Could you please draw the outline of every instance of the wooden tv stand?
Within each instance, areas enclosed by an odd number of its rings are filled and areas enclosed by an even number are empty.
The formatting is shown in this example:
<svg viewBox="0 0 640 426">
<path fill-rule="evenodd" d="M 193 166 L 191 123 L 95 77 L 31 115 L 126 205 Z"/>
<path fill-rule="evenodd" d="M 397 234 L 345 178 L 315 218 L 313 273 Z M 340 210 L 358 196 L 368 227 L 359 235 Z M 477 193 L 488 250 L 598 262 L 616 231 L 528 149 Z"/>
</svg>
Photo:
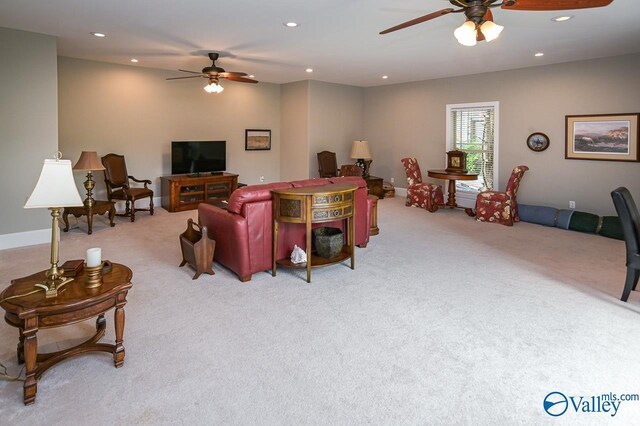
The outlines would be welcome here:
<svg viewBox="0 0 640 426">
<path fill-rule="evenodd" d="M 215 174 L 203 174 L 199 176 L 178 175 L 161 177 L 161 181 L 162 207 L 171 212 L 175 212 L 196 209 L 198 205 L 203 202 L 210 204 L 218 203 L 224 200 L 228 200 L 232 192 L 237 189 L 237 183 L 238 175 L 224 172 Z"/>
</svg>

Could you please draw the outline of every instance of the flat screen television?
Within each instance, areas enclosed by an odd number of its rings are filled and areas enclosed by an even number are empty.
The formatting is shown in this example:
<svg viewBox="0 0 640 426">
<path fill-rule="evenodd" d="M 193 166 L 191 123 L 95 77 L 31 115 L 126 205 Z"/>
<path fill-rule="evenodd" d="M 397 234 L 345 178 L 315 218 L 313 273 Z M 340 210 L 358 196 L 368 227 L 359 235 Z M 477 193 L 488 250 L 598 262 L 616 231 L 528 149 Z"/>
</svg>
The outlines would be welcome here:
<svg viewBox="0 0 640 426">
<path fill-rule="evenodd" d="M 171 175 L 188 174 L 203 174 L 226 171 L 226 141 L 172 141 L 171 146 Z"/>
</svg>

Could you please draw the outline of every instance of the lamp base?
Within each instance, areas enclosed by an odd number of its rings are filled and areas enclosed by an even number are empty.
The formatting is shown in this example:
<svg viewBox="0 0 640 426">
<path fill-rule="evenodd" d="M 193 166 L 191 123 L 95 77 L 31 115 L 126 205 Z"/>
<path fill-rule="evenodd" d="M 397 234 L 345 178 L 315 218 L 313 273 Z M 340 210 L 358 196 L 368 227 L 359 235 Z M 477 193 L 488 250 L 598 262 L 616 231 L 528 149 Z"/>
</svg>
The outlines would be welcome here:
<svg viewBox="0 0 640 426">
<path fill-rule="evenodd" d="M 73 280 L 73 278 L 58 277 L 56 278 L 48 278 L 41 283 L 35 284 L 35 287 L 41 288 L 45 290 L 45 299 L 53 298 L 58 296 L 59 292 L 65 285 Z"/>
</svg>

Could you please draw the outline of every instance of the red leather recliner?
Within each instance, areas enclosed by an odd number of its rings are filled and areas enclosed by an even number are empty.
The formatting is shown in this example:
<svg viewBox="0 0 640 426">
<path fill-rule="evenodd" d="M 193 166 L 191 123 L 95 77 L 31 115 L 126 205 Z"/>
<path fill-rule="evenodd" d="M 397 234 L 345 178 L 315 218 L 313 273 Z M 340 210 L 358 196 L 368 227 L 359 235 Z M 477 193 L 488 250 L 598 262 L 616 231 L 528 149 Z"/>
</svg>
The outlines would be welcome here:
<svg viewBox="0 0 640 426">
<path fill-rule="evenodd" d="M 368 197 L 366 182 L 361 177 L 344 177 L 342 178 L 325 178 L 247 186 L 236 190 L 231 196 L 226 210 L 222 208 L 202 203 L 198 206 L 199 223 L 207 227 L 209 237 L 216 241 L 214 259 L 238 275 L 241 281 L 249 281 L 253 273 L 270 270 L 272 266 L 272 190 L 296 187 L 315 186 L 341 182 L 353 182 L 359 187 L 355 192 L 355 244 L 365 248 L 369 240 L 369 234 L 372 204 Z M 278 253 L 277 259 L 288 258 L 295 244 L 305 250 L 305 227 L 298 224 L 281 223 L 279 230 Z M 343 228 L 344 221 L 340 221 L 316 224 L 312 226 L 330 226 Z"/>
</svg>

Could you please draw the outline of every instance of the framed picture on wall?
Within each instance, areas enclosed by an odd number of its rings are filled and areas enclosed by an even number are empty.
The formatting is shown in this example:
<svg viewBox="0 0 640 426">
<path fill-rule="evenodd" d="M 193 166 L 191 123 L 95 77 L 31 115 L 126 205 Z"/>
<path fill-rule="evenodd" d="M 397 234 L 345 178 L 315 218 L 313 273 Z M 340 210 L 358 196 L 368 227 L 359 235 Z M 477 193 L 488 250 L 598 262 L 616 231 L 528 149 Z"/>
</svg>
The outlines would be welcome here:
<svg viewBox="0 0 640 426">
<path fill-rule="evenodd" d="M 259 129 L 245 129 L 245 150 L 271 150 L 271 130 Z"/>
<path fill-rule="evenodd" d="M 582 115 L 566 116 L 565 122 L 566 144 L 565 159 L 572 159 L 616 161 L 640 161 L 638 139 L 639 113 L 630 113 L 628 114 Z"/>
</svg>

